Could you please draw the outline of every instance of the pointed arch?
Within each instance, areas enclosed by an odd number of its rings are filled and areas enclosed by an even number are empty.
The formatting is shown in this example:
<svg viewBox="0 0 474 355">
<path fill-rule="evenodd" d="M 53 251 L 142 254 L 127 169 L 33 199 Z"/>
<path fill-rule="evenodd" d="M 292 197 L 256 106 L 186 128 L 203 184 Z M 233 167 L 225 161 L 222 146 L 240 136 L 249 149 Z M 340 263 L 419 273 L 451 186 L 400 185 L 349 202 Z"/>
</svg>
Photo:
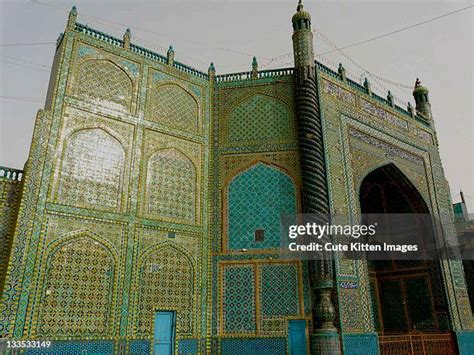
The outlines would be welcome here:
<svg viewBox="0 0 474 355">
<path fill-rule="evenodd" d="M 161 123 L 167 126 L 195 133 L 199 132 L 199 115 L 200 109 L 199 102 L 190 90 L 185 87 L 174 82 L 166 82 L 151 88 L 148 95 L 147 112 L 148 119 Z"/>
<path fill-rule="evenodd" d="M 119 255 L 115 245 L 114 245 L 106 238 L 86 228 L 75 230 L 64 234 L 54 239 L 47 244 L 46 249 L 47 249 L 46 254 L 49 255 L 55 252 L 55 250 L 68 243 L 74 240 L 81 238 L 87 238 L 91 239 L 94 243 L 99 244 L 106 248 L 113 258 L 115 264 L 119 263 Z"/>
<path fill-rule="evenodd" d="M 435 331 L 444 330 L 447 313 L 447 300 L 440 295 L 445 295 L 440 264 L 434 260 L 398 260 L 394 258 L 387 260 L 377 260 L 369 262 L 369 273 L 375 325 L 376 330 L 386 333 L 404 333 L 414 329 L 425 331 Z M 371 224 L 375 220 L 381 221 L 379 214 L 387 215 L 388 223 L 379 223 L 377 227 L 381 235 L 388 233 L 400 244 L 407 244 L 412 243 L 418 246 L 419 250 L 432 257 L 436 255 L 438 243 L 435 232 L 433 219 L 429 216 L 430 211 L 425 201 L 414 185 L 402 171 L 394 163 L 388 163 L 374 168 L 365 176 L 360 185 L 359 194 L 360 209 L 362 214 L 362 223 Z M 436 305 L 434 301 L 435 291 L 437 296 Z"/>
<path fill-rule="evenodd" d="M 79 63 L 75 77 L 74 94 L 89 100 L 103 100 L 117 104 L 129 109 L 131 105 L 133 92 L 133 80 L 123 68 L 114 62 L 108 59 L 86 59 Z"/>
<path fill-rule="evenodd" d="M 386 163 L 372 168 L 360 182 L 359 191 L 359 200 L 361 203 L 361 213 L 371 213 L 362 204 L 365 199 L 363 195 L 369 193 L 371 189 L 382 185 L 389 186 L 398 192 L 400 198 L 403 198 L 410 208 L 410 213 L 430 213 L 429 207 L 416 187 L 404 173 L 393 163 Z M 393 211 L 390 213 L 401 213 L 404 211 Z"/>
<path fill-rule="evenodd" d="M 176 219 L 190 223 L 194 223 L 196 218 L 197 182 L 197 175 L 195 166 L 189 157 L 179 150 L 175 148 L 168 148 L 155 151 L 149 158 L 147 163 L 146 184 L 146 214 L 151 216 L 162 217 L 170 219 Z"/>
<path fill-rule="evenodd" d="M 177 332 L 180 336 L 193 334 L 194 325 L 194 305 L 196 275 L 192 258 L 178 246 L 173 243 L 163 243 L 152 247 L 145 251 L 140 258 L 137 279 L 137 291 L 136 295 L 138 311 L 136 318 L 137 335 L 149 336 L 153 328 L 154 310 L 176 310 Z"/>
<path fill-rule="evenodd" d="M 112 314 L 117 258 L 116 253 L 104 239 L 87 231 L 77 231 L 58 239 L 49 245 L 45 258 L 45 270 L 43 286 L 41 293 L 41 301 L 42 306 L 38 317 L 37 332 L 43 336 L 100 336 L 108 334 L 113 323 Z"/>
<path fill-rule="evenodd" d="M 229 250 L 244 249 L 271 249 L 280 247 L 280 218 L 282 214 L 296 214 L 296 187 L 291 177 L 277 168 L 260 162 L 239 173 L 232 179 L 228 185 L 226 193 L 227 201 L 227 228 L 226 233 L 227 237 L 226 246 Z M 256 229 L 264 229 L 264 241 L 255 241 L 255 233 Z"/>
<path fill-rule="evenodd" d="M 87 128 L 73 132 L 66 140 L 61 163 L 57 200 L 63 203 L 80 207 L 90 207 L 114 211 L 118 211 L 120 207 L 125 159 L 125 151 L 119 140 L 102 128 Z"/>
</svg>

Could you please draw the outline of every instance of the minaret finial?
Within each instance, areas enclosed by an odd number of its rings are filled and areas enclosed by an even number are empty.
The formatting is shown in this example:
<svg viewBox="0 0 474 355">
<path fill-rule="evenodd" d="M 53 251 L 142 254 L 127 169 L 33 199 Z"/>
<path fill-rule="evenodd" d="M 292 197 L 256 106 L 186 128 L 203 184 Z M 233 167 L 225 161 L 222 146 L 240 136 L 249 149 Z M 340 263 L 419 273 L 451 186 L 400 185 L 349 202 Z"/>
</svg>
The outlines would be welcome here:
<svg viewBox="0 0 474 355">
<path fill-rule="evenodd" d="M 303 5 L 302 0 L 300 0 L 298 1 L 297 10 L 298 12 L 303 10 Z"/>
</svg>

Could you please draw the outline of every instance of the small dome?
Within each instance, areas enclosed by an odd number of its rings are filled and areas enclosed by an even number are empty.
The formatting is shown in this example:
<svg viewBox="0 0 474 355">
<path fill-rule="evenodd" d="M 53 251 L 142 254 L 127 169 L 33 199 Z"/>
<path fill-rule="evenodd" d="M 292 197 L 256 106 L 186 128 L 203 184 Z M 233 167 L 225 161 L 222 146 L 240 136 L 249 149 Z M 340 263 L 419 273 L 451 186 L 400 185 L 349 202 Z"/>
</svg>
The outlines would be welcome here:
<svg viewBox="0 0 474 355">
<path fill-rule="evenodd" d="M 421 81 L 418 79 L 417 78 L 415 85 L 414 92 L 413 90 L 413 95 L 424 94 L 428 94 L 429 92 L 428 88 L 425 88 L 427 87 L 421 85 Z"/>
<path fill-rule="evenodd" d="M 299 0 L 297 7 L 297 12 L 293 15 L 292 20 L 292 22 L 295 22 L 301 19 L 306 19 L 310 21 L 311 19 L 309 12 L 303 10 L 303 7 L 302 0 Z"/>
<path fill-rule="evenodd" d="M 306 19 L 311 20 L 311 16 L 309 12 L 302 10 L 300 10 L 295 13 L 292 18 L 292 22 L 295 22 L 301 19 Z"/>
<path fill-rule="evenodd" d="M 415 87 L 415 88 L 413 92 L 413 94 L 425 94 L 429 93 L 428 87 L 427 89 L 426 87 L 419 85 L 421 86 Z"/>
</svg>

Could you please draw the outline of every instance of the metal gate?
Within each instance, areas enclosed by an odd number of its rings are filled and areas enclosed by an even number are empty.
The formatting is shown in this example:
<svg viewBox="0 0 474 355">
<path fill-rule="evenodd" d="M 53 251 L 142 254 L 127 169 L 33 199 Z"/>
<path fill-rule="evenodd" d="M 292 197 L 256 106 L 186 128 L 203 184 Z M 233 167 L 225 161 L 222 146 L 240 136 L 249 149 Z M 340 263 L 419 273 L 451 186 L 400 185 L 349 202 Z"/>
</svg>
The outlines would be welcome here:
<svg viewBox="0 0 474 355">
<path fill-rule="evenodd" d="M 456 347 L 453 336 L 449 333 L 433 334 L 421 334 L 391 335 L 379 336 L 380 351 L 382 355 L 445 355 L 453 355 L 457 354 Z"/>
</svg>

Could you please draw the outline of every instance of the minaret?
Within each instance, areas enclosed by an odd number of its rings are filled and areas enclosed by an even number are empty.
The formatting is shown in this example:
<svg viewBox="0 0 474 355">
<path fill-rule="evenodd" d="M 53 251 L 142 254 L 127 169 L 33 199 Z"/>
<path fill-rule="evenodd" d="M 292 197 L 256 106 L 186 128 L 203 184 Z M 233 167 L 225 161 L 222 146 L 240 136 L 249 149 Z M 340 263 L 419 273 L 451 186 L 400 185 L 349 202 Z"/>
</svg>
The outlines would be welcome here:
<svg viewBox="0 0 474 355">
<path fill-rule="evenodd" d="M 300 158 L 302 182 L 302 200 L 303 214 L 320 214 L 329 217 L 330 210 L 326 177 L 326 167 L 317 83 L 313 45 L 313 35 L 311 29 L 311 17 L 309 13 L 303 10 L 302 0 L 297 4 L 297 12 L 292 16 L 295 72 L 295 103 L 298 131 L 298 141 Z M 310 262 L 311 284 L 313 299 L 313 326 L 314 332 L 311 336 L 311 354 L 339 354 L 340 350 L 337 330 L 334 325 L 335 311 L 331 298 L 333 287 L 334 273 L 331 259 Z"/>
<path fill-rule="evenodd" d="M 420 113 L 428 120 L 432 120 L 431 104 L 430 104 L 428 95 L 429 91 L 426 87 L 422 86 L 420 81 L 417 77 L 415 84 L 415 87 L 413 93 L 414 98 L 416 103 L 416 110 Z"/>
<path fill-rule="evenodd" d="M 295 68 L 313 68 L 313 72 L 315 65 L 314 61 L 313 40 L 313 35 L 311 29 L 311 17 L 309 13 L 303 10 L 303 5 L 301 0 L 298 1 L 297 12 L 292 16 L 293 34 L 292 38 L 293 42 L 294 58 Z"/>
</svg>

